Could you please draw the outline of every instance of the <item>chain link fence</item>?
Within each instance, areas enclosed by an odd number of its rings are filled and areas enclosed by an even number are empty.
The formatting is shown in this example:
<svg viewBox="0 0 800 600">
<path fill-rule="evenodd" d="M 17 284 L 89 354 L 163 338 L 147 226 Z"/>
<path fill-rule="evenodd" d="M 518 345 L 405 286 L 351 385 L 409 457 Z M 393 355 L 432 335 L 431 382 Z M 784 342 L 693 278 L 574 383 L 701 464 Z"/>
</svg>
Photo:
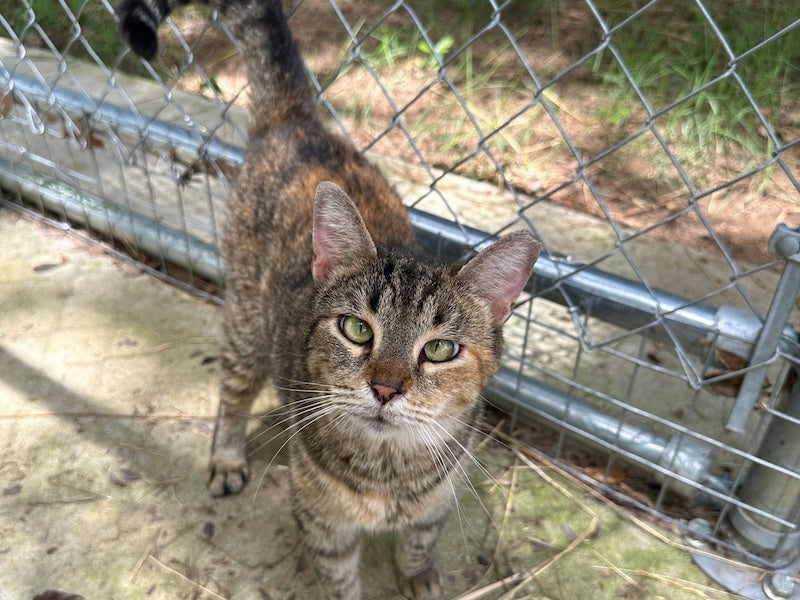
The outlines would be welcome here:
<svg viewBox="0 0 800 600">
<path fill-rule="evenodd" d="M 506 360 L 486 393 L 508 412 L 515 436 L 612 497 L 681 527 L 692 543 L 795 578 L 800 540 L 800 399 L 797 395 L 798 335 L 791 325 L 800 283 L 800 234 L 788 227 L 800 213 L 800 74 L 800 19 L 767 3 L 654 0 L 640 3 L 555 0 L 536 2 L 374 2 L 306 0 L 287 7 L 322 109 L 331 124 L 379 165 L 405 198 L 421 241 L 443 257 L 460 257 L 512 228 L 530 227 L 545 247 L 522 301 L 508 324 Z M 113 5 L 105 0 L 20 1 L 0 14 L 0 186 L 13 193 L 15 205 L 72 225 L 157 275 L 219 301 L 223 269 L 217 249 L 227 193 L 247 140 L 246 84 L 234 43 L 215 11 L 191 8 L 162 26 L 162 53 L 153 65 L 139 61 L 115 39 Z M 726 585 L 754 598 L 765 592 L 752 573 L 699 552 L 697 560 Z"/>
</svg>

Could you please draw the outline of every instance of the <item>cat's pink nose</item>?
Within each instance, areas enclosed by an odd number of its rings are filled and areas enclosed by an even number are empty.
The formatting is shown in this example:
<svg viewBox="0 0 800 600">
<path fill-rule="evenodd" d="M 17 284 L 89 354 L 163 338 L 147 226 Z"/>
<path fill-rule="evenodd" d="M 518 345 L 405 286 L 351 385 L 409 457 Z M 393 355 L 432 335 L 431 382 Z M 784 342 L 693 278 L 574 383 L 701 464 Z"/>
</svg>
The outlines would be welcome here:
<svg viewBox="0 0 800 600">
<path fill-rule="evenodd" d="M 370 385 L 378 401 L 383 405 L 387 404 L 391 400 L 400 393 L 400 386 L 393 384 L 384 382 L 372 381 Z"/>
</svg>

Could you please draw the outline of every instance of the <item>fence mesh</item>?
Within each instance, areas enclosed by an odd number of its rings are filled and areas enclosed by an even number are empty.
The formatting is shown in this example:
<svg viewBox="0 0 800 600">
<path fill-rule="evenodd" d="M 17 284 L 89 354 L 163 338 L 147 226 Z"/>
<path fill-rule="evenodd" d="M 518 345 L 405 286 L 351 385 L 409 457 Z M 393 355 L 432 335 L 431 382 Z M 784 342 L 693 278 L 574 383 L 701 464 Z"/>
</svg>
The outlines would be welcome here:
<svg viewBox="0 0 800 600">
<path fill-rule="evenodd" d="M 464 2 L 308 0 L 287 7 L 322 110 L 329 122 L 380 166 L 401 193 L 423 238 L 440 252 L 457 255 L 515 227 L 530 227 L 545 246 L 542 260 L 508 326 L 506 361 L 487 393 L 511 412 L 515 435 L 620 500 L 685 526 L 693 517 L 703 517 L 715 542 L 769 566 L 796 551 L 800 486 L 794 393 L 797 336 L 789 324 L 800 280 L 796 271 L 797 239 L 793 230 L 778 231 L 770 254 L 766 244 L 779 221 L 797 225 L 800 163 L 800 21 L 790 11 L 759 3 L 653 0 L 649 2 Z M 247 82 L 231 36 L 214 10 L 190 7 L 162 26 L 160 56 L 152 65 L 137 59 L 115 39 L 113 5 L 104 0 L 21 1 L 0 13 L 0 182 L 26 206 L 77 226 L 160 275 L 219 299 L 222 268 L 217 251 L 228 189 L 247 140 Z M 588 451 L 576 439 L 605 451 Z"/>
</svg>

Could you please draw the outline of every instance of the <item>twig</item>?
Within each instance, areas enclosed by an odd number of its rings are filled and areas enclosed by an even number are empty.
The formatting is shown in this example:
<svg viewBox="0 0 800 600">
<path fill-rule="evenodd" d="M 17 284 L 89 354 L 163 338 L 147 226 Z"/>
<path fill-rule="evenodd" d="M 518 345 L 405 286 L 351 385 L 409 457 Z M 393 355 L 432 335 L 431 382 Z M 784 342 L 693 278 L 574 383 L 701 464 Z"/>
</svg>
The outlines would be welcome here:
<svg viewBox="0 0 800 600">
<path fill-rule="evenodd" d="M 546 100 L 583 125 L 587 125 L 586 121 L 581 117 L 583 116 L 570 110 L 561 100 L 558 95 L 546 88 L 542 93 Z"/>
<path fill-rule="evenodd" d="M 146 548 L 137 562 L 131 575 L 130 581 L 133 582 L 136 578 L 144 563 L 151 554 L 156 545 L 162 529 L 163 528 L 159 527 L 154 536 L 150 544 Z"/>
<path fill-rule="evenodd" d="M 182 579 L 189 583 L 193 586 L 221 600 L 228 600 L 223 596 L 222 596 L 189 578 L 182 573 L 170 567 L 159 560 L 151 554 L 148 554 L 148 558 L 154 561 L 157 565 L 170 572 L 177 575 Z"/>
<path fill-rule="evenodd" d="M 602 561 L 613 571 L 620 577 L 629 585 L 636 585 L 639 583 L 621 569 L 615 565 L 609 560 L 598 552 L 592 548 L 592 551 L 595 555 L 598 558 Z"/>
<path fill-rule="evenodd" d="M 496 434 L 500 432 L 502 428 L 505 423 L 505 419 L 501 419 L 492 429 L 489 433 L 484 435 L 483 439 L 477 444 L 473 451 L 474 453 L 478 453 L 481 450 L 490 442 L 496 442 L 497 438 Z"/>
<path fill-rule="evenodd" d="M 526 574 L 515 574 L 494 582 L 471 592 L 469 592 L 456 598 L 455 600 L 476 600 L 483 597 L 488 594 L 495 591 L 517 583 L 524 578 Z"/>
<path fill-rule="evenodd" d="M 93 495 L 93 496 L 74 498 L 61 499 L 51 500 L 31 501 L 27 503 L 28 506 L 33 507 L 48 506 L 91 503 L 100 500 L 107 499 L 107 497 L 98 495 Z"/>
<path fill-rule="evenodd" d="M 693 554 L 710 557 L 726 564 L 753 571 L 764 572 L 764 570 L 755 566 L 720 555 L 716 553 L 688 546 L 682 542 L 671 539 L 662 532 L 651 526 L 628 510 L 618 504 L 597 489 L 564 470 L 545 458 L 533 453 L 528 449 L 520 445 L 518 441 L 499 431 L 498 436 L 519 455 L 526 455 L 530 453 L 535 459 L 556 470 L 566 479 L 608 507 L 621 517 L 631 522 L 639 528 L 655 538 L 660 542 L 674 548 Z"/>
<path fill-rule="evenodd" d="M 629 571 L 641 576 L 649 578 L 683 590 L 708 600 L 712 598 L 717 598 L 720 593 L 724 593 L 728 597 L 732 599 L 742 597 L 735 593 L 722 591 L 718 588 L 687 580 L 675 578 L 638 569 Z"/>
<path fill-rule="evenodd" d="M 512 509 L 515 493 L 517 481 L 516 470 L 517 463 L 515 458 L 515 462 L 511 469 L 511 480 L 509 485 L 507 499 L 502 521 L 500 527 L 497 540 L 493 554 L 493 560 L 496 564 L 500 546 L 503 539 L 503 535 L 506 530 L 508 519 Z"/>
<path fill-rule="evenodd" d="M 517 593 L 534 579 L 543 573 L 555 563 L 582 543 L 596 532 L 600 516 L 563 486 L 547 475 L 543 469 L 534 463 L 515 446 L 511 448 L 518 458 L 564 496 L 571 500 L 590 516 L 591 521 L 587 528 L 572 540 L 569 545 L 542 563 L 524 572 L 511 575 L 507 577 L 460 596 L 455 600 L 476 600 L 496 591 L 511 586 L 515 586 L 503 596 L 504 599 L 512 600 Z"/>
</svg>

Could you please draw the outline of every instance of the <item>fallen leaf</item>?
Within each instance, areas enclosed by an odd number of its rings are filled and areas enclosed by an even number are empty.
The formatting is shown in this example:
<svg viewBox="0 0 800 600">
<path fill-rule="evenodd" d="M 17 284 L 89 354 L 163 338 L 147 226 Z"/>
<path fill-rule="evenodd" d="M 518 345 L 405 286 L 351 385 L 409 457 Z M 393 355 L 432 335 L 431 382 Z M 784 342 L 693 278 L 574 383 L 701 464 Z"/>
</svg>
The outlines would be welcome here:
<svg viewBox="0 0 800 600">
<path fill-rule="evenodd" d="M 4 118 L 10 115 L 14 107 L 14 101 L 12 93 L 5 93 L 0 95 L 0 118 Z"/>
<path fill-rule="evenodd" d="M 38 273 L 45 272 L 49 271 L 58 267 L 62 265 L 58 263 L 41 263 L 43 264 L 36 265 L 33 269 L 33 271 Z"/>
<path fill-rule="evenodd" d="M 46 591 L 33 597 L 33 600 L 85 600 L 82 596 L 65 592 L 54 590 L 46 590 Z"/>
<path fill-rule="evenodd" d="M 7 496 L 16 495 L 20 493 L 22 489 L 22 485 L 18 484 L 14 484 L 2 490 L 2 495 Z"/>
<path fill-rule="evenodd" d="M 203 532 L 206 537 L 211 538 L 214 536 L 215 531 L 215 527 L 214 523 L 209 521 L 204 524 L 203 528 Z"/>
<path fill-rule="evenodd" d="M 738 396 L 740 387 L 744 379 L 744 373 L 733 375 L 708 384 L 707 388 L 717 395 L 735 398 Z M 726 371 L 715 371 L 708 373 L 708 379 L 723 377 L 735 371 Z M 768 390 L 772 385 L 769 379 L 765 377 L 761 392 Z"/>
<path fill-rule="evenodd" d="M 562 523 L 561 528 L 564 533 L 571 542 L 575 541 L 578 537 L 574 530 L 566 523 Z"/>
<path fill-rule="evenodd" d="M 614 467 L 609 470 L 604 466 L 589 466 L 581 469 L 584 474 L 598 481 L 611 485 L 618 485 L 624 482 L 626 479 L 625 473 L 622 469 Z"/>
<path fill-rule="evenodd" d="M 82 117 L 64 126 L 64 136 L 79 144 L 88 148 L 93 148 L 97 147 L 102 148 L 105 146 L 105 142 L 95 130 L 92 125 L 86 117 Z"/>
<path fill-rule="evenodd" d="M 734 371 L 746 368 L 749 364 L 749 360 L 733 353 L 716 348 L 715 351 L 715 359 L 728 370 Z"/>
</svg>

